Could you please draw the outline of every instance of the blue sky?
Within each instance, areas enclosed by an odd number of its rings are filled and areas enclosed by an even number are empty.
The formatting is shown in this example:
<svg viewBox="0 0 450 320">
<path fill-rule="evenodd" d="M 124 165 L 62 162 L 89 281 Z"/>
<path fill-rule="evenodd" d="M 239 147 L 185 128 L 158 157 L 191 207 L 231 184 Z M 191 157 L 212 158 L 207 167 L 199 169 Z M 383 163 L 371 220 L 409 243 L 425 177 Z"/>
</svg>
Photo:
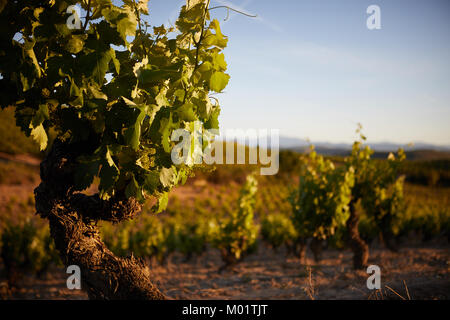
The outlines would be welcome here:
<svg viewBox="0 0 450 320">
<path fill-rule="evenodd" d="M 280 135 L 309 139 L 313 141 L 350 142 L 355 138 L 356 125 L 360 121 L 370 142 L 387 141 L 405 143 L 417 141 L 450 146 L 450 1 L 446 0 L 289 0 L 212 0 L 211 6 L 228 5 L 259 16 L 253 19 L 231 12 L 227 21 L 223 21 L 227 15 L 225 9 L 212 10 L 212 16 L 221 21 L 223 33 L 229 37 L 229 45 L 225 52 L 231 80 L 224 93 L 218 96 L 222 107 L 220 120 L 221 128 L 253 128 L 280 129 Z M 173 23 L 185 0 L 150 0 L 150 23 L 156 25 Z M 368 30 L 366 26 L 367 6 L 377 4 L 381 10 L 381 30 Z"/>
</svg>

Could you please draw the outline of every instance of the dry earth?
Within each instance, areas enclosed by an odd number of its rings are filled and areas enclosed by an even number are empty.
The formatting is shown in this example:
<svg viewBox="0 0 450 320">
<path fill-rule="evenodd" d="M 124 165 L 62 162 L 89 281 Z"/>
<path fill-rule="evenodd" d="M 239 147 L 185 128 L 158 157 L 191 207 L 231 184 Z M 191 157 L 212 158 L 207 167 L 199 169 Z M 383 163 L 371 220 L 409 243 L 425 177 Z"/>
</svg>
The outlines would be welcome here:
<svg viewBox="0 0 450 320">
<path fill-rule="evenodd" d="M 408 294 L 411 299 L 450 299 L 450 248 L 444 245 L 439 248 L 425 247 L 415 247 L 403 248 L 396 254 L 381 248 L 372 250 L 370 263 L 380 265 L 382 273 L 382 289 L 376 292 L 368 290 L 366 286 L 367 274 L 363 271 L 354 272 L 351 267 L 351 253 L 347 251 L 328 250 L 324 252 L 324 258 L 318 265 L 308 258 L 305 264 L 301 265 L 298 259 L 293 257 L 286 257 L 283 251 L 276 252 L 262 246 L 258 253 L 249 256 L 233 269 L 218 273 L 221 263 L 220 258 L 216 251 L 210 250 L 201 257 L 194 258 L 191 262 L 183 262 L 183 257 L 175 255 L 164 265 L 153 264 L 152 271 L 154 280 L 167 296 L 174 299 L 370 299 L 408 299 Z M 87 299 L 87 295 L 82 291 L 71 291 L 65 287 L 66 275 L 63 268 L 56 268 L 39 279 L 31 276 L 25 276 L 16 288 L 8 290 L 5 284 L 0 285 L 0 291 L 3 298 L 14 299 Z"/>
</svg>

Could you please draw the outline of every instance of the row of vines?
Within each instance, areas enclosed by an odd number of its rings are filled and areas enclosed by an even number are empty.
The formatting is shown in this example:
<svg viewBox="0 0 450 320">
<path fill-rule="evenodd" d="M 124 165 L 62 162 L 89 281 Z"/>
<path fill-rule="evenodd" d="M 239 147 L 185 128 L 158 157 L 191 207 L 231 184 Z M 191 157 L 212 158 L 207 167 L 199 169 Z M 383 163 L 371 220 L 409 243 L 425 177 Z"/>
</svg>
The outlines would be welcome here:
<svg viewBox="0 0 450 320">
<path fill-rule="evenodd" d="M 223 261 L 221 270 L 235 264 L 263 245 L 303 258 L 308 242 L 315 259 L 319 261 L 321 251 L 326 247 L 341 249 L 349 247 L 349 222 L 352 209 L 359 214 L 358 232 L 362 241 L 369 244 L 376 239 L 381 240 L 389 249 L 396 250 L 398 243 L 409 241 L 412 233 L 423 240 L 449 236 L 450 218 L 448 193 L 435 191 L 412 185 L 404 185 L 402 176 L 396 174 L 396 166 L 403 161 L 401 151 L 384 162 L 371 162 L 371 151 L 357 142 L 350 157 L 343 163 L 337 165 L 317 154 L 313 150 L 302 157 L 298 185 L 289 185 L 278 177 L 259 177 L 249 174 L 244 182 L 236 188 L 225 185 L 196 187 L 208 191 L 207 195 L 195 197 L 192 201 L 179 198 L 177 194 L 173 196 L 166 211 L 156 215 L 151 212 L 151 206 L 146 207 L 139 218 L 116 225 L 104 221 L 101 226 L 102 237 L 110 249 L 116 254 L 122 256 L 134 255 L 163 265 L 175 253 L 189 260 L 204 253 L 211 248 L 219 251 Z M 35 219 L 29 219 L 19 223 L 4 219 L 0 232 L 1 256 L 7 278 L 13 283 L 21 272 L 33 272 L 40 276 L 51 264 L 61 264 L 46 225 Z M 23 209 L 27 211 L 27 204 L 22 204 Z M 34 205 L 31 200 L 29 210 Z"/>
</svg>

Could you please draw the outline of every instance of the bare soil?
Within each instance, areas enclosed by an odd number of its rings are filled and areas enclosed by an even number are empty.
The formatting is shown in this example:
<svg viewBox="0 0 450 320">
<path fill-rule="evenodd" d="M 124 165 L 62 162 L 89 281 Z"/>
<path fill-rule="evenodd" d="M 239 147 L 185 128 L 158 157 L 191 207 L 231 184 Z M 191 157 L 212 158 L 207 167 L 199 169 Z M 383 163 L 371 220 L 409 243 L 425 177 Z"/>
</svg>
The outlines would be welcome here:
<svg viewBox="0 0 450 320">
<path fill-rule="evenodd" d="M 439 248 L 428 246 L 402 248 L 397 254 L 382 248 L 372 249 L 369 263 L 380 266 L 381 272 L 382 289 L 375 292 L 367 289 L 366 282 L 369 275 L 364 271 L 354 271 L 351 267 L 351 255 L 350 251 L 326 250 L 320 263 L 316 263 L 308 257 L 302 265 L 297 257 L 286 257 L 284 250 L 276 252 L 261 245 L 258 252 L 248 257 L 233 268 L 221 273 L 217 272 L 222 264 L 218 252 L 210 250 L 202 256 L 194 258 L 188 262 L 183 261 L 184 257 L 175 255 L 169 259 L 165 265 L 154 264 L 151 268 L 154 281 L 169 298 L 176 299 L 450 299 L 450 247 L 442 244 Z M 7 288 L 6 283 L 0 284 L 0 296 L 9 299 L 88 299 L 83 291 L 66 289 L 66 273 L 63 268 L 55 268 L 40 278 L 25 275 L 15 288 Z"/>
</svg>

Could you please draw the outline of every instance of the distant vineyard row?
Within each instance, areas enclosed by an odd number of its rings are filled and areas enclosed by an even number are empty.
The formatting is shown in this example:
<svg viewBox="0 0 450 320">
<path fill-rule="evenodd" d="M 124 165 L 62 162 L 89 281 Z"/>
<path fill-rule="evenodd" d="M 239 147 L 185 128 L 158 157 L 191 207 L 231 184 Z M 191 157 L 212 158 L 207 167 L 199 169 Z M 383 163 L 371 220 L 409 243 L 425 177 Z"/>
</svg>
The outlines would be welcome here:
<svg viewBox="0 0 450 320">
<path fill-rule="evenodd" d="M 177 196 L 171 197 L 167 211 L 156 216 L 147 207 L 138 219 L 118 225 L 103 223 L 101 230 L 109 248 L 118 255 L 126 256 L 132 254 L 164 263 L 169 256 L 177 252 L 188 259 L 201 255 L 211 247 L 219 247 L 221 227 L 238 208 L 238 189 L 229 184 L 212 186 L 214 191 L 208 198 L 200 193 L 198 199 L 192 202 L 181 201 Z M 31 198 L 24 202 L 11 201 L 3 213 L 2 228 L 0 229 L 2 268 L 13 283 L 24 272 L 33 272 L 39 275 L 47 270 L 53 264 L 60 264 L 59 258 L 50 237 L 48 227 L 32 215 L 34 203 Z M 290 190 L 288 186 L 277 178 L 266 177 L 259 180 L 259 188 L 255 196 L 255 218 L 250 225 L 250 234 L 255 236 L 244 254 L 249 254 L 265 243 L 275 249 L 286 247 L 288 255 L 299 255 L 298 234 L 291 220 L 292 208 L 287 199 Z M 448 191 L 406 184 L 405 189 L 406 209 L 396 221 L 395 228 L 395 243 L 407 243 L 412 238 L 424 241 L 450 236 L 450 211 Z M 379 231 L 369 217 L 363 212 L 359 226 L 361 237 L 369 243 L 379 238 Z M 340 249 L 345 247 L 344 230 L 339 230 L 319 246 Z M 17 221 L 12 215 L 17 209 L 31 217 L 28 221 Z M 209 190 L 208 185 L 199 189 Z"/>
</svg>

